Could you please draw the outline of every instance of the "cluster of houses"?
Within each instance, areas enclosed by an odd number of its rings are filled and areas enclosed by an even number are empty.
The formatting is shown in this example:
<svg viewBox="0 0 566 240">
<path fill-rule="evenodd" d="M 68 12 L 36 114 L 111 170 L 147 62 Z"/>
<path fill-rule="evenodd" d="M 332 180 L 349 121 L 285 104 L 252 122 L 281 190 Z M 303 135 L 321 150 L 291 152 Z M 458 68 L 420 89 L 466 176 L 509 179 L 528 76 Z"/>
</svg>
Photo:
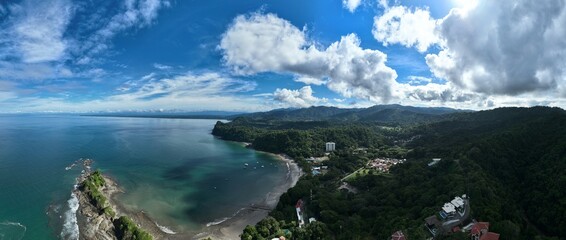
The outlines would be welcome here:
<svg viewBox="0 0 566 240">
<path fill-rule="evenodd" d="M 388 173 L 390 168 L 395 165 L 403 163 L 407 160 L 406 159 L 402 159 L 382 158 L 378 158 L 368 162 L 367 167 L 367 168 L 372 169 L 379 170 L 377 171 Z"/>
<path fill-rule="evenodd" d="M 469 232 L 472 240 L 499 240 L 499 234 L 489 232 L 489 223 L 483 222 L 477 222 L 469 217 L 471 209 L 470 209 L 468 197 L 464 194 L 461 197 L 457 196 L 449 202 L 447 202 L 441 207 L 441 211 L 434 215 L 430 216 L 425 219 L 425 226 L 434 237 L 440 235 L 447 235 L 458 232 Z"/>
<path fill-rule="evenodd" d="M 433 236 L 449 234 L 450 233 L 460 231 L 459 226 L 468 220 L 469 214 L 470 213 L 469 200 L 465 194 L 460 197 L 458 196 L 449 202 L 446 202 L 442 207 L 438 214 L 430 216 L 425 219 L 425 226 Z"/>
</svg>

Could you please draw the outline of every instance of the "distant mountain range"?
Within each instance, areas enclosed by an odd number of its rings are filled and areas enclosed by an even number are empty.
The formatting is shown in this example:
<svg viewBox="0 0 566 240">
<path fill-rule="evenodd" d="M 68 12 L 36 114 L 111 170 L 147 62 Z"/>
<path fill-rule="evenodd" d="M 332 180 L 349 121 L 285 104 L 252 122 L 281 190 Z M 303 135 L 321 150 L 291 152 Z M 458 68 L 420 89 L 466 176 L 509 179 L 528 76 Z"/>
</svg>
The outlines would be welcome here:
<svg viewBox="0 0 566 240">
<path fill-rule="evenodd" d="M 446 118 L 449 114 L 465 112 L 470 112 L 472 111 L 438 107 L 416 107 L 393 104 L 394 105 L 377 105 L 367 108 L 343 108 L 320 106 L 296 109 L 278 109 L 266 112 L 261 112 L 248 114 L 244 114 L 232 116 L 234 118 L 240 117 L 253 120 L 272 121 L 336 121 L 359 122 L 407 123 L 420 123 L 439 120 Z"/>
</svg>

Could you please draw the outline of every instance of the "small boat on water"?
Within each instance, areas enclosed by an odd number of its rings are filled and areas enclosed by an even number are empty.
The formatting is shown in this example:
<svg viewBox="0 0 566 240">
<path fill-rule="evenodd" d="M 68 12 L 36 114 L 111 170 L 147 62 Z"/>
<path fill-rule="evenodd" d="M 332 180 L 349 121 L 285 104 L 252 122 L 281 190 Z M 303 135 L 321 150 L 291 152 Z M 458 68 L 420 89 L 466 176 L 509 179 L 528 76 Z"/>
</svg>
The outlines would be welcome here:
<svg viewBox="0 0 566 240">
<path fill-rule="evenodd" d="M 264 165 L 260 166 L 263 168 L 264 168 Z"/>
<path fill-rule="evenodd" d="M 244 163 L 244 166 L 248 166 L 248 163 Z"/>
</svg>

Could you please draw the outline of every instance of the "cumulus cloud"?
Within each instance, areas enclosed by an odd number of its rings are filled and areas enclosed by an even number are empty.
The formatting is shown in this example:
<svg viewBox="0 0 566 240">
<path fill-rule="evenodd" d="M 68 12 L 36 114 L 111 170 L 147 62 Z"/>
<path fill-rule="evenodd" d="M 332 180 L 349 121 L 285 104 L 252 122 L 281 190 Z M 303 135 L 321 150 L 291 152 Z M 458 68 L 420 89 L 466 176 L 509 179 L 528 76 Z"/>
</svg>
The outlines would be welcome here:
<svg viewBox="0 0 566 240">
<path fill-rule="evenodd" d="M 348 9 L 349 11 L 353 13 L 361 4 L 361 0 L 343 0 L 342 3 L 344 8 Z"/>
<path fill-rule="evenodd" d="M 325 102 L 328 100 L 324 98 L 318 98 L 313 96 L 313 92 L 311 86 L 305 86 L 297 90 L 281 89 L 278 88 L 273 94 L 273 99 L 284 104 L 285 106 L 298 107 L 307 107 Z"/>
<path fill-rule="evenodd" d="M 395 82 L 397 75 L 395 71 L 386 65 L 387 56 L 378 50 L 364 49 L 360 47 L 360 39 L 354 34 L 345 35 L 338 41 L 325 48 L 318 47 L 317 43 L 308 40 L 305 31 L 294 26 L 286 20 L 280 18 L 273 14 L 265 14 L 255 13 L 248 16 L 237 16 L 222 37 L 219 47 L 223 54 L 223 58 L 226 65 L 231 67 L 236 73 L 245 74 L 251 74 L 259 72 L 270 72 L 291 73 L 303 77 L 314 79 L 327 79 L 327 86 L 332 90 L 346 97 L 355 97 L 387 102 L 391 96 L 390 88 Z"/>
<path fill-rule="evenodd" d="M 480 0 L 462 7 L 453 9 L 442 19 L 431 19 L 428 9 L 412 9 L 402 6 L 396 6 L 386 9 L 383 15 L 375 17 L 373 33 L 375 38 L 384 44 L 399 44 L 409 47 L 414 47 L 421 52 L 425 52 L 432 46 L 439 46 L 440 52 L 426 54 L 426 63 L 435 77 L 446 80 L 451 83 L 453 88 L 490 96 L 516 96 L 524 98 L 542 96 L 564 98 L 566 94 L 566 40 L 566 29 L 566 1 L 556 1 L 534 2 L 528 0 L 512 1 L 484 1 Z M 423 27 L 411 28 L 418 25 Z"/>
<path fill-rule="evenodd" d="M 413 9 L 403 6 L 396 6 L 389 8 L 387 6 L 383 15 L 375 17 L 372 32 L 373 36 L 385 46 L 392 44 L 400 44 L 409 47 L 414 47 L 420 52 L 426 52 L 429 47 L 439 42 L 439 39 L 436 33 L 437 20 L 433 19 L 430 15 L 428 9 L 418 8 Z"/>
<path fill-rule="evenodd" d="M 445 42 L 444 49 L 437 54 L 430 54 L 426 56 L 426 62 L 436 76 L 452 82 L 460 87 L 482 93 L 504 95 L 516 95 L 524 93 L 551 90 L 566 84 L 565 76 L 566 62 L 566 32 L 564 28 L 566 21 L 566 3 L 562 1 L 547 1 L 543 2 L 521 1 L 482 1 L 473 9 L 465 12 L 456 10 L 452 10 L 442 21 L 439 27 L 439 33 Z"/>
</svg>

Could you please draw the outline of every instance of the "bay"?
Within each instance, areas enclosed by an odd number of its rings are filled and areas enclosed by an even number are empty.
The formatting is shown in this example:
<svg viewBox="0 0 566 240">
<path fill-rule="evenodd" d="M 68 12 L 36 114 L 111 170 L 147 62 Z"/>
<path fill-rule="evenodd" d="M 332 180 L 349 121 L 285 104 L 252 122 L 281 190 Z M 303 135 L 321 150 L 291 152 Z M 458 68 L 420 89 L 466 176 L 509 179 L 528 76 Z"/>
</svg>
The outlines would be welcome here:
<svg viewBox="0 0 566 240">
<path fill-rule="evenodd" d="M 119 198 L 129 210 L 145 212 L 159 224 L 178 232 L 199 232 L 205 230 L 206 224 L 230 216 L 241 208 L 261 200 L 288 172 L 281 162 L 269 155 L 244 148 L 241 144 L 220 140 L 210 134 L 216 120 L 135 118 L 89 117 L 68 115 L 2 115 L 0 119 L 0 236 L 4 235 L 4 239 L 60 239 L 63 224 L 66 220 L 65 213 L 69 208 L 67 203 L 79 172 L 77 168 L 69 170 L 64 169 L 79 158 L 92 158 L 95 162 L 94 166 L 115 179 L 125 191 Z M 244 170 L 244 163 L 251 166 Z"/>
</svg>

